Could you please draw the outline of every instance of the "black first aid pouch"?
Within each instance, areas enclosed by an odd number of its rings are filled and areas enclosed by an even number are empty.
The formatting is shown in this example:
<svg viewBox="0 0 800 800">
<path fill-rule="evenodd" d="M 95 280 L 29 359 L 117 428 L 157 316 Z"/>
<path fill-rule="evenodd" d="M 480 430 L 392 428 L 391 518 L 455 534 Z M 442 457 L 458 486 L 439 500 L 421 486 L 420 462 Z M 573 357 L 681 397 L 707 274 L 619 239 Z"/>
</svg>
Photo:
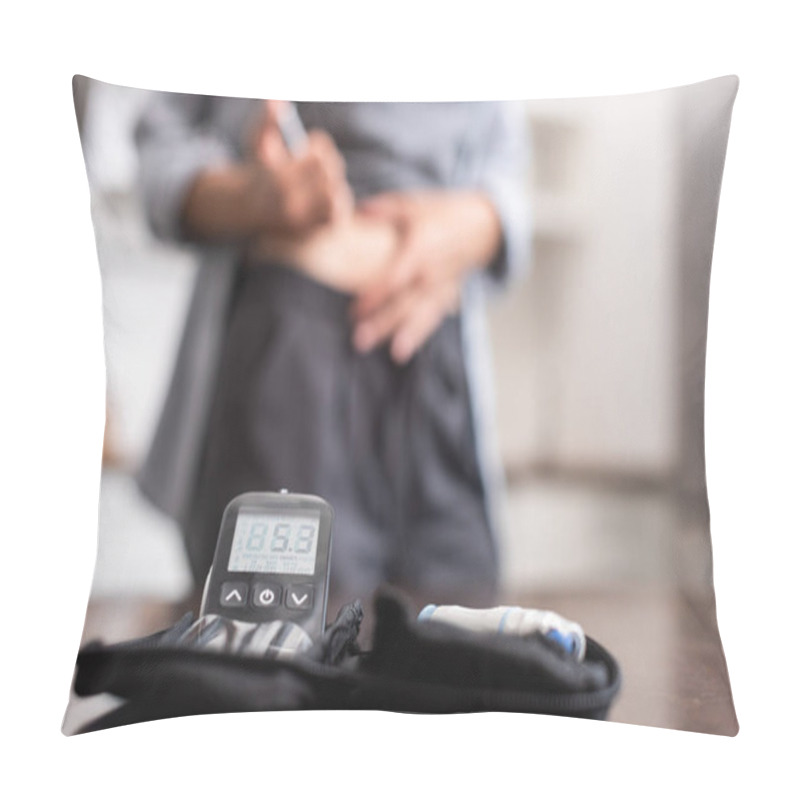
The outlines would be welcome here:
<svg viewBox="0 0 800 800">
<path fill-rule="evenodd" d="M 275 630 L 261 655 L 209 650 L 203 644 L 210 634 L 227 636 L 226 621 L 218 620 L 199 626 L 189 613 L 173 627 L 144 638 L 112 645 L 90 643 L 78 655 L 74 691 L 80 697 L 110 693 L 122 703 L 79 729 L 84 732 L 161 718 L 210 713 L 305 709 L 375 709 L 404 712 L 447 713 L 486 711 L 525 712 L 604 720 L 620 688 L 621 675 L 615 658 L 598 643 L 587 636 L 584 659 L 579 660 L 542 635 L 519 637 L 495 633 L 478 633 L 435 621 L 419 622 L 402 596 L 385 589 L 376 596 L 372 648 L 361 650 L 358 640 L 364 612 L 358 601 L 342 607 L 335 621 L 310 649 L 289 655 L 281 647 L 287 631 Z"/>
</svg>

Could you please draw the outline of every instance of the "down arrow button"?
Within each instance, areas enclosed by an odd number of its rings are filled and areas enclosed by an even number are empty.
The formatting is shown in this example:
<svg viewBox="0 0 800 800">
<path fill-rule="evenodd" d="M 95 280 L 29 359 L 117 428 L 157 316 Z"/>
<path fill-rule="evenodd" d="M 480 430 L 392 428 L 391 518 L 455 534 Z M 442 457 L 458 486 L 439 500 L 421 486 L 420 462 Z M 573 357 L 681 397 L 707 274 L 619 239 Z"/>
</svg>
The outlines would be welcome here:
<svg viewBox="0 0 800 800">
<path fill-rule="evenodd" d="M 303 610 L 312 608 L 313 604 L 314 586 L 306 584 L 289 586 L 286 596 L 286 607 L 290 609 Z"/>
</svg>

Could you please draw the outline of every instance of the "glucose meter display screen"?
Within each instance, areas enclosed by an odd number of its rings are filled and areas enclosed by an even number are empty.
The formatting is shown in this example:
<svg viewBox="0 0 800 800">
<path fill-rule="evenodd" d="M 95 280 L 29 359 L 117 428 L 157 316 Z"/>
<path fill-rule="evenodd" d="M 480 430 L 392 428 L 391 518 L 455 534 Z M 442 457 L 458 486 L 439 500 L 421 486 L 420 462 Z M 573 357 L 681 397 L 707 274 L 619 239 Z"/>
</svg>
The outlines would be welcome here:
<svg viewBox="0 0 800 800">
<path fill-rule="evenodd" d="M 314 574 L 320 522 L 320 512 L 308 511 L 283 511 L 272 513 L 246 509 L 239 510 L 235 526 L 228 571 L 233 572 L 247 572 L 310 575 Z"/>
</svg>

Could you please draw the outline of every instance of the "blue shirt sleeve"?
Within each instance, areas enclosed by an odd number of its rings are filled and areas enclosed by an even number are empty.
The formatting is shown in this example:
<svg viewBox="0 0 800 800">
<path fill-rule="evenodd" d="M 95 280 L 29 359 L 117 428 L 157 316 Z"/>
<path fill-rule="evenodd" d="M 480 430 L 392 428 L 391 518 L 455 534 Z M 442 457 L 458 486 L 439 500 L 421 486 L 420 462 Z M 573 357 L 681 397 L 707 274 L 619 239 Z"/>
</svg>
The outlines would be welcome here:
<svg viewBox="0 0 800 800">
<path fill-rule="evenodd" d="M 494 103 L 495 112 L 490 123 L 484 130 L 478 153 L 475 186 L 490 198 L 500 219 L 502 231 L 502 241 L 498 252 L 483 274 L 494 284 L 501 285 L 523 273 L 530 263 L 532 246 L 532 213 L 528 187 L 530 160 L 530 138 L 523 103 L 511 102 Z"/>
</svg>

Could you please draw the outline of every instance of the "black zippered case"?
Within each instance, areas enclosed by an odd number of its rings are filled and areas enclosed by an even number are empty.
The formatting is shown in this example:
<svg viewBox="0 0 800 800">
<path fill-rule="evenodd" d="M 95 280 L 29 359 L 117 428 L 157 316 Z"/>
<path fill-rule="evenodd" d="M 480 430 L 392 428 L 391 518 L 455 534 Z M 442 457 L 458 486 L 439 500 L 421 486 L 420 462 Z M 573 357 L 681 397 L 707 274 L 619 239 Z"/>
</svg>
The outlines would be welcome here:
<svg viewBox="0 0 800 800">
<path fill-rule="evenodd" d="M 499 634 L 478 634 L 434 621 L 418 622 L 401 596 L 384 590 L 376 598 L 372 649 L 362 652 L 357 641 L 364 612 L 358 601 L 342 608 L 334 622 L 312 649 L 287 660 L 237 655 L 190 648 L 178 644 L 194 621 L 189 613 L 173 627 L 144 638 L 113 645 L 91 643 L 79 651 L 74 686 L 76 695 L 83 697 L 109 692 L 124 703 L 80 729 L 85 732 L 154 719 L 198 714 L 299 709 L 371 709 L 424 713 L 457 713 L 487 711 L 518 712 L 605 719 L 621 685 L 620 669 L 612 654 L 588 636 L 585 658 L 580 662 L 543 636 L 521 638 Z"/>
</svg>

